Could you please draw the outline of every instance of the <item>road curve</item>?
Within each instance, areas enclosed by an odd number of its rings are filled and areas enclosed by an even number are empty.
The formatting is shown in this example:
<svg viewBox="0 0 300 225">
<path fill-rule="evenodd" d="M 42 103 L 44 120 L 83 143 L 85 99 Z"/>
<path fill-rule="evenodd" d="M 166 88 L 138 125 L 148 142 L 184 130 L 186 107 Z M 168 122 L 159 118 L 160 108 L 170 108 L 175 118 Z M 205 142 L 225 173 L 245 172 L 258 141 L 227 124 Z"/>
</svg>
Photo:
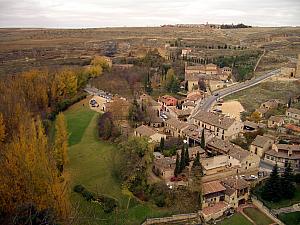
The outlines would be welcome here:
<svg viewBox="0 0 300 225">
<path fill-rule="evenodd" d="M 276 69 L 269 72 L 263 75 L 241 83 L 213 92 L 213 95 L 209 97 L 205 100 L 201 102 L 199 102 L 191 114 L 191 117 L 195 115 L 199 110 L 208 111 L 218 98 L 221 98 L 237 92 L 251 87 L 256 85 L 267 79 L 280 73 L 280 69 Z"/>
</svg>

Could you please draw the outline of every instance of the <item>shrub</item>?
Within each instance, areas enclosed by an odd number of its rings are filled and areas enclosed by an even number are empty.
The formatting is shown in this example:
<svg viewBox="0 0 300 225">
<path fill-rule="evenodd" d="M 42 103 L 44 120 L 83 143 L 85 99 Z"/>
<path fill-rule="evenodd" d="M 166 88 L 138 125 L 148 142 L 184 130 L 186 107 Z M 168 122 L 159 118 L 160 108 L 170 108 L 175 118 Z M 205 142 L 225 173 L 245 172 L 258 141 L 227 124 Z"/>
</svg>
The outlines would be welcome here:
<svg viewBox="0 0 300 225">
<path fill-rule="evenodd" d="M 88 201 L 94 200 L 95 198 L 94 199 L 94 194 L 86 190 L 83 190 L 82 193 L 81 193 L 84 198 Z"/>
<path fill-rule="evenodd" d="M 78 184 L 80 185 L 75 185 L 73 189 L 74 192 L 78 193 L 82 193 L 85 189 L 82 185 Z"/>
</svg>

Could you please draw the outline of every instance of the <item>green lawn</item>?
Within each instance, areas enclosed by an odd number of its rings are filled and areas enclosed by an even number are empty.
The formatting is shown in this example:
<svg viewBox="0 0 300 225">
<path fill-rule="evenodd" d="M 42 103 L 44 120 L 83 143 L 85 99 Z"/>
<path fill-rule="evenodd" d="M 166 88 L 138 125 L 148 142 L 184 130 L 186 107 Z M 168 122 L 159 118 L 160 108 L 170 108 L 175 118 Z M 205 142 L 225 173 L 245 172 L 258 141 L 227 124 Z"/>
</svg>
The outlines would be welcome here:
<svg viewBox="0 0 300 225">
<path fill-rule="evenodd" d="M 82 106 L 81 108 L 77 102 L 77 106 L 76 103 L 71 109 L 66 111 L 66 117 L 69 133 L 69 145 L 71 146 L 79 143 L 81 140 L 84 133 L 85 129 L 88 125 L 93 117 L 96 113 L 96 112 L 91 110 L 87 107 Z M 84 103 L 87 104 L 89 103 Z"/>
<path fill-rule="evenodd" d="M 291 199 L 282 200 L 278 202 L 270 202 L 263 200 L 260 196 L 260 187 L 257 187 L 255 191 L 255 194 L 258 195 L 259 199 L 269 208 L 272 209 L 276 209 L 290 206 L 297 203 L 300 203 L 300 185 L 296 185 L 296 191 L 294 197 Z"/>
<path fill-rule="evenodd" d="M 106 214 L 102 211 L 101 207 L 93 203 L 86 202 L 80 195 L 72 192 L 71 197 L 72 202 L 75 206 L 79 206 L 78 210 L 80 219 L 77 224 L 126 224 L 131 225 L 140 224 L 146 217 L 155 217 L 170 214 L 167 210 L 162 210 L 148 203 L 141 203 L 134 199 L 130 201 L 129 208 L 127 206 L 129 197 L 121 192 L 121 184 L 114 174 L 114 159 L 116 154 L 118 154 L 118 149 L 112 144 L 99 141 L 97 137 L 96 127 L 98 114 L 83 106 L 82 102 L 76 104 L 65 112 L 68 124 L 69 133 L 71 133 L 70 142 L 72 144 L 69 148 L 69 165 L 67 170 L 70 178 L 70 183 L 71 187 L 77 184 L 81 184 L 91 191 L 107 195 L 117 199 L 120 206 L 116 212 L 112 214 Z"/>
<path fill-rule="evenodd" d="M 229 218 L 225 218 L 225 219 L 217 223 L 217 225 L 252 225 L 252 223 L 246 218 L 241 214 L 239 213 L 235 213 L 234 215 Z"/>
<path fill-rule="evenodd" d="M 245 210 L 244 208 L 244 213 L 256 223 L 256 225 L 268 225 L 274 223 L 274 221 L 272 220 L 266 215 L 257 209 L 255 208 L 246 208 Z"/>
<path fill-rule="evenodd" d="M 293 212 L 291 213 L 283 213 L 279 215 L 279 219 L 287 225 L 300 225 L 300 212 Z"/>
</svg>

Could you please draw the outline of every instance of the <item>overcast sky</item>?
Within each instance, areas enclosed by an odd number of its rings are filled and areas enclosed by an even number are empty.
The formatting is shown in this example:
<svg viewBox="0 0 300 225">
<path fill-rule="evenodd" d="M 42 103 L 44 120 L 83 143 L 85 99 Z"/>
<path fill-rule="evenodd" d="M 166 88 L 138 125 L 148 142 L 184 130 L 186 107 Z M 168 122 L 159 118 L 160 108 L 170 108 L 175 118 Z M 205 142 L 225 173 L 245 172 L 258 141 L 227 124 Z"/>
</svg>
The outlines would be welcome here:
<svg viewBox="0 0 300 225">
<path fill-rule="evenodd" d="M 35 0 L 0 0 L 0 27 L 49 27 L 72 28 L 98 27 L 121 26 L 153 26 L 165 24 L 198 23 L 238 23 L 242 22 L 249 25 L 268 26 L 283 26 L 287 25 L 296 26 L 300 26 L 300 0 L 43 0 L 39 1 Z"/>
</svg>

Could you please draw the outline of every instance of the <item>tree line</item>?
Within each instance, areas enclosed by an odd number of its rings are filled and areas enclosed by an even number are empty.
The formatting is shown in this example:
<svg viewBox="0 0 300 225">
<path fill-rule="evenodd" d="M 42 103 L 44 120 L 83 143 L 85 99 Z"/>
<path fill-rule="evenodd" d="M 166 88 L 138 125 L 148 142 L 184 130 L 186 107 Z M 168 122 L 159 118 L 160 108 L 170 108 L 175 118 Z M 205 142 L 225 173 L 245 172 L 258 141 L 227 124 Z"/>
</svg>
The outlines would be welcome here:
<svg viewBox="0 0 300 225">
<path fill-rule="evenodd" d="M 99 76 L 106 67 L 103 59 L 95 58 L 89 68 L 75 70 L 66 67 L 58 70 L 36 69 L 24 72 L 15 77 L 0 78 L 0 168 L 0 223 L 11 224 L 15 221 L 19 224 L 33 224 L 37 221 L 43 221 L 48 224 L 71 224 L 72 209 L 69 199 L 69 188 L 65 173 L 65 166 L 68 162 L 67 150 L 68 146 L 68 136 L 66 123 L 63 115 L 60 111 L 73 102 L 83 97 L 81 90 L 91 77 Z"/>
</svg>

